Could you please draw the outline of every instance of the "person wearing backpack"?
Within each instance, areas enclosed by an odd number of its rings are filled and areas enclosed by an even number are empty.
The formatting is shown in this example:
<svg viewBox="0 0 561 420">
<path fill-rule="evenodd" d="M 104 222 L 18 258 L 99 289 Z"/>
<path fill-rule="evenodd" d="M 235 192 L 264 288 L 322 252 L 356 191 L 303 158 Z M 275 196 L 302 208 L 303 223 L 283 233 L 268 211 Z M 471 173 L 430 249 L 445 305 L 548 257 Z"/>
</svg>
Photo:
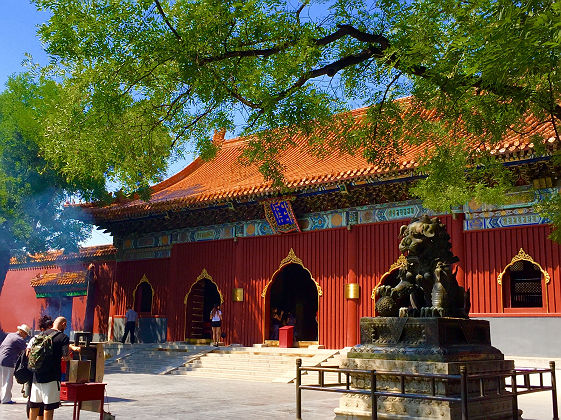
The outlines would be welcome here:
<svg viewBox="0 0 561 420">
<path fill-rule="evenodd" d="M 53 321 L 50 315 L 43 315 L 38 321 L 38 326 L 40 331 L 41 331 L 40 335 L 47 330 L 53 328 Z M 27 414 L 27 418 L 29 418 L 30 410 L 31 409 L 30 402 L 30 394 L 32 383 L 31 379 L 30 381 L 25 383 L 23 387 L 23 395 L 28 399 L 26 408 Z M 26 357 L 28 357 L 30 352 L 33 347 L 34 343 L 37 336 L 31 338 L 27 345 L 27 352 Z M 44 407 L 42 404 L 39 409 L 37 420 L 43 420 L 44 411 Z"/>
<path fill-rule="evenodd" d="M 26 347 L 25 340 L 31 331 L 29 327 L 25 323 L 17 327 L 17 332 L 8 334 L 1 343 L 0 348 L 0 402 L 3 404 L 13 404 L 12 397 L 13 378 L 15 366 L 18 356 Z"/>
<path fill-rule="evenodd" d="M 43 405 L 44 409 L 44 420 L 51 420 L 54 414 L 54 410 L 60 406 L 60 394 L 61 360 L 69 360 L 69 338 L 64 332 L 67 325 L 67 320 L 63 317 L 57 317 L 53 324 L 53 328 L 45 331 L 40 335 L 36 337 L 33 345 L 29 352 L 29 359 L 28 366 L 34 372 L 34 376 L 30 394 L 30 409 L 29 420 L 36 420 L 41 406 Z"/>
</svg>

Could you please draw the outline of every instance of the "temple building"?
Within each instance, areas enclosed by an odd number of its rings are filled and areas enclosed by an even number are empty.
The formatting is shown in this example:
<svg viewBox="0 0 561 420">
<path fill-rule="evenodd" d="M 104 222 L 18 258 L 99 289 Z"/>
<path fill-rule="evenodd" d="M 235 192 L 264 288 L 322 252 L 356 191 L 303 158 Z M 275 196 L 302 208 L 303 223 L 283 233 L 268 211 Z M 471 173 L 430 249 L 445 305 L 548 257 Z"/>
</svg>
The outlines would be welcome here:
<svg viewBox="0 0 561 420">
<path fill-rule="evenodd" d="M 225 139 L 222 131 L 213 140 L 221 147 L 213 161 L 195 160 L 182 171 L 153 187 L 151 200 L 123 199 L 104 207 L 86 206 L 96 225 L 114 235 L 114 246 L 88 248 L 77 254 L 45 255 L 12 262 L 0 295 L 0 328 L 8 333 L 23 321 L 30 324 L 41 312 L 70 314 L 72 330 L 93 330 L 97 339 L 119 339 L 126 307 L 131 304 L 141 315 L 140 337 L 145 341 L 210 341 L 209 311 L 216 302 L 223 305 L 225 342 L 248 346 L 258 343 L 275 344 L 272 314 L 275 309 L 291 316 L 298 345 L 321 345 L 331 349 L 359 344 L 359 318 L 374 315 L 374 289 L 381 284 L 391 284 L 404 261 L 398 250 L 400 226 L 423 214 L 436 215 L 408 194 L 409 186 L 419 177 L 415 170 L 424 145 L 409 147 L 393 169 L 371 165 L 361 155 L 335 154 L 320 158 L 309 153 L 305 136 L 294 137 L 295 146 L 279 152 L 287 187 L 280 192 L 264 179 L 255 166 L 243 166 L 239 160 L 248 138 Z M 513 352 L 552 356 L 561 343 L 561 338 L 547 332 L 561 328 L 561 248 L 547 237 L 552 229 L 547 220 L 536 213 L 533 206 L 561 186 L 560 170 L 548 155 L 537 156 L 530 137 L 512 132 L 491 151 L 498 160 L 510 168 L 518 182 L 509 205 L 498 207 L 468 203 L 449 214 L 438 214 L 450 233 L 453 253 L 459 257 L 457 276 L 459 284 L 471 291 L 471 317 L 491 319 L 494 344 L 506 354 Z M 559 147 L 552 125 L 545 124 L 539 129 L 550 153 Z M 514 345 L 510 337 L 524 328 L 528 336 Z M 538 339 L 542 345 L 537 354 L 531 347 Z M 352 115 L 360 117 L 366 110 L 355 110 Z"/>
</svg>

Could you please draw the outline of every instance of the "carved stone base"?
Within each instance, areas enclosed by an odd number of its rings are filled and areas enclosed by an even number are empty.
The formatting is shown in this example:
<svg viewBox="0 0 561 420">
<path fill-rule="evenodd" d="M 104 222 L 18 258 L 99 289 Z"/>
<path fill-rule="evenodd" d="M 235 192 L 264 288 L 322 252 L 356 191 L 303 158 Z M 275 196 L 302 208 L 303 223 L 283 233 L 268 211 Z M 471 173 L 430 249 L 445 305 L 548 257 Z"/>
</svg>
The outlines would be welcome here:
<svg viewBox="0 0 561 420">
<path fill-rule="evenodd" d="M 465 365 L 470 373 L 484 373 L 511 370 L 514 365 L 513 361 L 505 360 L 499 361 L 445 362 L 407 361 L 372 359 L 347 359 L 342 366 L 346 368 L 385 371 L 395 371 L 407 373 L 458 374 L 460 365 Z M 379 397 L 378 402 L 378 415 L 380 419 L 395 420 L 411 419 L 426 420 L 433 419 L 452 420 L 461 418 L 461 408 L 460 403 L 443 402 L 394 397 Z M 344 395 L 340 400 L 340 406 L 335 409 L 336 419 L 371 419 L 371 401 L 369 396 L 361 395 Z M 469 419 L 512 419 L 512 401 L 509 397 L 484 403 L 473 403 L 469 405 Z M 431 395 L 431 380 L 419 379 L 406 380 L 405 386 L 408 393 Z M 435 387 L 436 395 L 449 396 L 455 396 L 460 394 L 460 386 L 459 382 L 436 381 Z M 377 375 L 377 390 L 400 391 L 400 381 L 398 377 L 387 375 Z M 370 389 L 370 381 L 368 376 L 352 376 L 352 387 L 360 389 Z M 487 393 L 497 392 L 498 383 L 492 380 L 485 380 L 485 389 Z M 479 384 L 470 382 L 468 392 L 473 395 L 479 395 Z M 500 387 L 505 396 L 509 394 L 504 391 L 504 383 L 500 383 Z"/>
<path fill-rule="evenodd" d="M 361 323 L 361 340 L 363 344 L 352 349 L 343 363 L 344 368 L 392 372 L 439 374 L 459 374 L 460 365 L 466 366 L 468 374 L 510 371 L 514 366 L 513 361 L 504 360 L 502 353 L 490 344 L 489 322 L 484 321 L 448 318 L 362 318 Z M 407 419 L 424 420 L 450 420 L 461 419 L 461 403 L 435 401 L 396 397 L 379 397 L 377 403 L 378 418 L 386 420 L 403 420 Z M 485 402 L 469 403 L 469 419 L 492 420 L 512 419 L 512 400 L 505 390 L 504 381 L 499 383 L 495 380 L 484 380 L 485 394 L 501 392 L 506 397 Z M 335 411 L 336 419 L 354 420 L 371 418 L 371 400 L 368 395 L 347 395 L 341 397 L 339 406 Z M 405 381 L 406 393 L 430 395 L 432 386 L 430 379 L 412 378 Z M 435 394 L 442 396 L 460 396 L 460 381 L 435 380 Z M 399 377 L 377 374 L 377 389 L 399 392 L 401 385 Z M 366 375 L 352 375 L 351 386 L 358 389 L 370 389 L 370 378 Z M 479 395 L 479 381 L 469 381 L 468 394 Z"/>
<path fill-rule="evenodd" d="M 349 358 L 370 358 L 412 360 L 443 361 L 500 360 L 504 358 L 501 351 L 491 346 L 489 322 L 484 320 L 476 320 L 456 318 L 415 318 L 378 317 L 374 318 L 362 318 L 360 327 L 361 333 L 361 345 L 355 346 L 348 355 Z"/>
</svg>

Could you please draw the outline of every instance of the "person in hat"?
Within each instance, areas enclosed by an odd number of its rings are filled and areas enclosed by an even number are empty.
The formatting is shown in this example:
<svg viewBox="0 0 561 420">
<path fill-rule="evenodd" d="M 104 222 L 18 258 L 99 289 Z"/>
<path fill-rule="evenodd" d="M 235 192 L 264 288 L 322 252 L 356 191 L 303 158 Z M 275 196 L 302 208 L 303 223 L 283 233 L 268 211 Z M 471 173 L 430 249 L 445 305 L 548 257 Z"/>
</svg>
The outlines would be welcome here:
<svg viewBox="0 0 561 420">
<path fill-rule="evenodd" d="M 8 334 L 2 342 L 0 346 L 0 403 L 5 404 L 13 404 L 12 397 L 13 376 L 16 362 L 19 354 L 26 348 L 26 344 L 25 339 L 29 336 L 31 332 L 30 328 L 25 323 L 17 327 L 17 332 Z"/>
</svg>

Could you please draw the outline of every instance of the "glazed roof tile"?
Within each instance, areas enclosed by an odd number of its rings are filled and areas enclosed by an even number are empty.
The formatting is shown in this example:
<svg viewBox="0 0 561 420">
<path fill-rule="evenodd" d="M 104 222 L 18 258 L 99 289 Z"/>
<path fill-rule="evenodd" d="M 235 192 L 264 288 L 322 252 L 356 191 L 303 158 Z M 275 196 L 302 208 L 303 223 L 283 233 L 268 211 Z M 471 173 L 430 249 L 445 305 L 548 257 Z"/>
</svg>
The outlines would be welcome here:
<svg viewBox="0 0 561 420">
<path fill-rule="evenodd" d="M 87 277 L 88 271 L 84 270 L 82 271 L 72 272 L 39 274 L 32 279 L 30 283 L 32 287 L 44 286 L 61 285 L 70 285 L 85 284 L 87 281 Z"/>
<path fill-rule="evenodd" d="M 64 250 L 55 250 L 42 253 L 29 254 L 25 257 L 21 258 L 12 257 L 10 260 L 10 265 L 31 264 L 37 265 L 38 264 L 42 265 L 73 260 L 79 260 L 113 256 L 116 252 L 116 248 L 112 245 L 98 245 L 100 246 L 83 247 L 76 253 L 72 253 L 64 254 Z"/>
<path fill-rule="evenodd" d="M 215 158 L 209 161 L 203 161 L 199 158 L 175 175 L 153 187 L 150 200 L 146 202 L 139 199 L 116 203 L 103 207 L 97 207 L 92 204 L 84 205 L 95 218 L 107 219 L 124 219 L 128 217 L 189 207 L 207 206 L 229 200 L 257 198 L 278 192 L 270 181 L 266 181 L 256 166 L 244 166 L 239 160 L 249 139 L 244 137 L 223 141 Z M 314 156 L 307 147 L 308 139 L 304 134 L 292 138 L 296 145 L 281 151 L 278 157 L 280 163 L 284 168 L 283 174 L 286 187 L 293 190 L 304 190 L 318 186 L 372 179 L 386 179 L 408 177 L 419 164 L 419 158 L 426 153 L 427 144 L 410 145 L 404 146 L 403 154 L 397 158 L 397 166 L 392 168 L 373 165 L 361 154 L 333 153 L 323 157 Z M 532 154 L 533 145 L 531 136 L 510 131 L 499 144 L 491 146 L 478 146 L 505 160 L 520 160 Z M 532 129 L 532 135 L 539 134 L 550 143 L 555 142 L 554 129 L 550 124 L 541 124 L 531 116 L 525 119 L 526 126 Z M 358 122 L 365 116 L 367 108 L 351 111 Z M 422 110 L 421 115 L 423 119 L 435 118 L 435 112 Z"/>
</svg>

